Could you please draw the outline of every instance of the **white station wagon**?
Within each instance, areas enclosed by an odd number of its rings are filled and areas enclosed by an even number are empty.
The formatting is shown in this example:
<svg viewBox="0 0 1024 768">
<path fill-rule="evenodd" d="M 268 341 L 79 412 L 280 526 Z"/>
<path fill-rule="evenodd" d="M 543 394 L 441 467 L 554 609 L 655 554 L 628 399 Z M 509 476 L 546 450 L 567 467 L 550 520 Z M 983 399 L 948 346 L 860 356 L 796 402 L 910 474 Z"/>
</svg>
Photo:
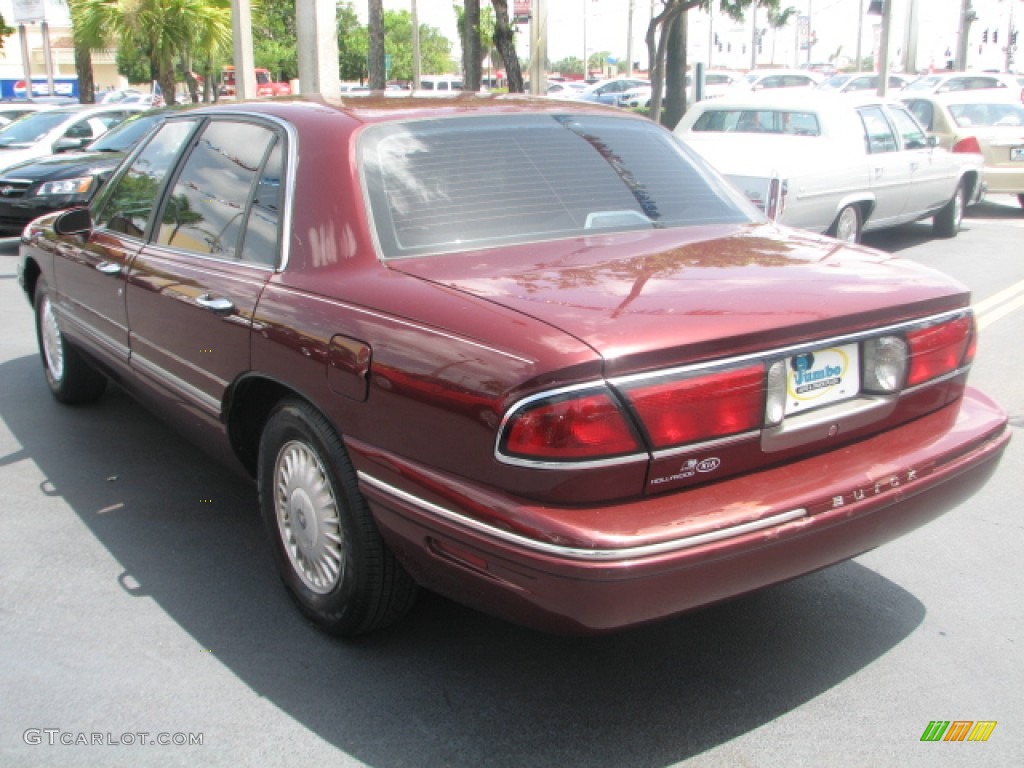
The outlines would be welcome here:
<svg viewBox="0 0 1024 768">
<path fill-rule="evenodd" d="M 959 231 L 964 207 L 979 201 L 983 191 L 981 154 L 952 152 L 943 149 L 926 132 L 903 103 L 877 97 L 841 97 L 815 92 L 812 97 L 805 94 L 766 93 L 697 103 L 684 116 L 674 133 L 725 175 L 764 213 L 779 223 L 828 234 L 848 242 L 857 242 L 863 232 L 933 217 L 936 235 L 951 238 Z"/>
</svg>

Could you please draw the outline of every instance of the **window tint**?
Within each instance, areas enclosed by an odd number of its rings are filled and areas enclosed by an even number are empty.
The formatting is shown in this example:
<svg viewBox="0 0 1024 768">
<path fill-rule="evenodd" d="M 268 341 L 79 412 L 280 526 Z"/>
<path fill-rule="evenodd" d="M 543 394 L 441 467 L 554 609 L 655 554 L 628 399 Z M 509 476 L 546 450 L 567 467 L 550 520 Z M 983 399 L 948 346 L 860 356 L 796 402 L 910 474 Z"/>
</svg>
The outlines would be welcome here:
<svg viewBox="0 0 1024 768">
<path fill-rule="evenodd" d="M 156 238 L 157 242 L 171 247 L 227 259 L 235 259 L 244 216 L 259 173 L 275 135 L 269 128 L 255 124 L 220 120 L 208 124 L 190 154 L 165 204 Z"/>
<path fill-rule="evenodd" d="M 899 145 L 893 132 L 880 107 L 868 107 L 858 110 L 864 127 L 867 151 L 872 154 L 897 151 Z"/>
<path fill-rule="evenodd" d="M 645 122 L 609 117 L 556 115 L 508 116 L 419 121 L 370 127 L 360 142 L 359 153 L 378 239 L 385 258 L 445 252 L 607 232 L 745 221 L 750 219 L 730 188 L 705 172 L 672 136 Z"/>
<path fill-rule="evenodd" d="M 95 219 L 98 227 L 105 227 L 113 231 L 136 237 L 144 235 L 162 183 L 177 157 L 180 149 L 194 128 L 195 120 L 184 120 L 166 124 L 159 129 L 123 174 L 114 181 L 104 196 L 98 200 Z"/>
<path fill-rule="evenodd" d="M 889 112 L 894 122 L 902 140 L 902 148 L 907 149 L 918 149 L 927 147 L 927 137 L 925 133 L 907 110 L 897 107 L 890 107 Z"/>
<path fill-rule="evenodd" d="M 242 252 L 242 260 L 276 267 L 278 260 L 279 226 L 282 201 L 284 164 L 283 159 L 283 141 L 277 139 L 259 177 L 253 202 L 248 214 Z"/>
</svg>

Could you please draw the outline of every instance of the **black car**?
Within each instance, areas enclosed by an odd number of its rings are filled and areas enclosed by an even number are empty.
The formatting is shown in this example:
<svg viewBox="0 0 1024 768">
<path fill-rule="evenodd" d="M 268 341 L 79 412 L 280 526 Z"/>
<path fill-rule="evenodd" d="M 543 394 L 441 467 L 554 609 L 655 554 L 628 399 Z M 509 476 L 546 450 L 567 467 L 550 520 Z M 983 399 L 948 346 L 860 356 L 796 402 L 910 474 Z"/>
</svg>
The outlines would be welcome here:
<svg viewBox="0 0 1024 768">
<path fill-rule="evenodd" d="M 163 121 L 171 111 L 145 112 L 131 117 L 90 144 L 81 151 L 67 152 L 28 161 L 8 168 L 0 176 L 0 235 L 18 235 L 30 221 L 46 213 L 88 204 L 133 146 L 155 126 Z"/>
</svg>

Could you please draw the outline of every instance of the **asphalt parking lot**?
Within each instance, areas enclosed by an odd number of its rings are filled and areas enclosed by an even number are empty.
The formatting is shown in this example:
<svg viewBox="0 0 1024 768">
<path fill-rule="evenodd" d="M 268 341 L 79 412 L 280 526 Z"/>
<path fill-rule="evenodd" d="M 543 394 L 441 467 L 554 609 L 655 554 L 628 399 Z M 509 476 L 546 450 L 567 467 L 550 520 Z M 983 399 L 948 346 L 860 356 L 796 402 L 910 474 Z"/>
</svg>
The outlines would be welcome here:
<svg viewBox="0 0 1024 768">
<path fill-rule="evenodd" d="M 43 382 L 29 307 L 15 282 L 16 242 L 0 242 L 0 585 L 0 765 L 7 766 L 443 766 L 785 766 L 1008 766 L 1024 764 L 1024 634 L 1021 493 L 1024 489 L 1024 351 L 1024 278 L 1020 246 L 1024 215 L 1008 198 L 973 211 L 955 241 L 935 241 L 924 224 L 869 238 L 871 244 L 951 272 L 972 286 L 986 323 L 972 381 L 1009 410 L 1017 433 L 990 484 L 954 512 L 904 538 L 840 566 L 660 624 L 602 638 L 559 638 L 508 625 L 436 597 L 424 595 L 406 622 L 355 642 L 328 638 L 299 617 L 278 581 L 256 510 L 256 491 L 248 480 L 226 472 L 115 388 L 98 405 L 72 409 L 54 403 Z M 987 742 L 926 743 L 920 737 L 933 720 L 997 722 Z"/>
</svg>

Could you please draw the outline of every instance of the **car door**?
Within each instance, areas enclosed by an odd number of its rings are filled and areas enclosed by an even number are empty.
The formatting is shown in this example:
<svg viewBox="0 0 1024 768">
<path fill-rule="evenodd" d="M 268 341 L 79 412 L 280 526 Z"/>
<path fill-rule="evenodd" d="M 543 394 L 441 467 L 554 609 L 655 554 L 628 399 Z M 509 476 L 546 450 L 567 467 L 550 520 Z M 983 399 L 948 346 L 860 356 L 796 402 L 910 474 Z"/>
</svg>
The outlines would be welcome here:
<svg viewBox="0 0 1024 768">
<path fill-rule="evenodd" d="M 199 130 L 167 191 L 149 242 L 132 262 L 127 289 L 128 322 L 131 332 L 132 364 L 138 373 L 173 397 L 209 418 L 218 416 L 230 382 L 249 368 L 250 334 L 254 310 L 265 283 L 276 267 L 279 247 L 277 215 L 281 185 L 284 135 L 274 124 L 248 118 L 213 118 Z"/>
<path fill-rule="evenodd" d="M 130 355 L 130 346 L 125 295 L 125 280 L 131 261 L 142 247 L 149 222 L 156 207 L 160 190 L 181 148 L 191 133 L 197 121 L 191 120 L 164 126 L 145 144 L 101 194 L 93 206 L 94 227 L 89 237 L 76 244 L 67 239 L 58 245 L 59 256 L 54 263 L 57 304 L 73 335 L 84 335 L 94 343 L 89 345 L 112 366 L 126 366 Z"/>
<path fill-rule="evenodd" d="M 910 161 L 900 149 L 900 143 L 881 105 L 867 105 L 857 110 L 863 126 L 867 157 L 870 187 L 875 198 L 875 207 L 867 223 L 866 228 L 889 225 L 900 221 L 910 191 L 911 177 Z"/>
<path fill-rule="evenodd" d="M 929 144 L 927 134 L 905 106 L 889 104 L 886 109 L 896 129 L 902 152 L 906 157 L 910 167 L 910 189 L 904 207 L 904 213 L 909 219 L 941 208 L 952 196 L 959 181 L 957 170 L 949 153 L 945 150 Z"/>
</svg>

